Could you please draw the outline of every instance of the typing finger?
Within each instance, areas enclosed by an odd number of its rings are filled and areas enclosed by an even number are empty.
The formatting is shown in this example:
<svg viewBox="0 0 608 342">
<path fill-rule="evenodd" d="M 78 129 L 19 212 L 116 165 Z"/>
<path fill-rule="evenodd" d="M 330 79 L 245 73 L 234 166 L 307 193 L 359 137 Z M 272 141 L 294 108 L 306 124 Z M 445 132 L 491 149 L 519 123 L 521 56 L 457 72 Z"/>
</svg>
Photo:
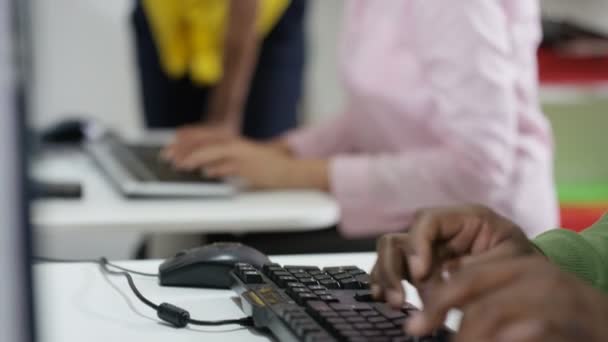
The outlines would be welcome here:
<svg viewBox="0 0 608 342">
<path fill-rule="evenodd" d="M 407 234 L 388 234 L 380 238 L 377 245 L 378 257 L 376 264 L 374 268 L 372 281 L 375 286 L 374 290 L 376 296 L 384 298 L 392 307 L 400 307 L 403 303 L 405 299 L 404 291 L 401 282 L 407 275 L 407 264 L 403 250 L 408 241 Z"/>
<path fill-rule="evenodd" d="M 425 306 L 423 311 L 413 319 L 408 322 L 408 329 L 411 333 L 423 335 L 429 333 L 441 325 L 450 309 L 464 306 L 476 300 L 480 297 L 512 281 L 518 273 L 518 264 L 509 261 L 497 263 L 481 265 L 460 270 L 450 275 L 450 277 L 440 284 L 435 284 L 432 295 L 426 296 Z"/>
</svg>

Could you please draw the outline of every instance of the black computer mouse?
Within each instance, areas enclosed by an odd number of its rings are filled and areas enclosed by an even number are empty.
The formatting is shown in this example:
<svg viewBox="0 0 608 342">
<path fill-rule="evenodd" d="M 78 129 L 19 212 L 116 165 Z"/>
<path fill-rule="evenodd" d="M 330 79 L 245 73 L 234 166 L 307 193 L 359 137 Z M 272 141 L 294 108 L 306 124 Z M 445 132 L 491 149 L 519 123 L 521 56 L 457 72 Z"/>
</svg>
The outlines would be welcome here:
<svg viewBox="0 0 608 342">
<path fill-rule="evenodd" d="M 88 127 L 91 125 L 91 122 L 79 119 L 65 119 L 49 126 L 41 132 L 41 139 L 43 143 L 64 144 L 78 144 L 82 142 L 86 139 Z"/>
<path fill-rule="evenodd" d="M 233 268 L 236 263 L 247 263 L 259 268 L 263 265 L 270 262 L 269 258 L 261 252 L 251 247 L 238 243 L 214 243 L 208 245 L 179 252 L 173 257 L 166 260 L 159 266 L 159 277 L 160 285 L 167 286 L 195 287 L 228 289 L 232 284 L 232 279 L 229 273 Z"/>
</svg>

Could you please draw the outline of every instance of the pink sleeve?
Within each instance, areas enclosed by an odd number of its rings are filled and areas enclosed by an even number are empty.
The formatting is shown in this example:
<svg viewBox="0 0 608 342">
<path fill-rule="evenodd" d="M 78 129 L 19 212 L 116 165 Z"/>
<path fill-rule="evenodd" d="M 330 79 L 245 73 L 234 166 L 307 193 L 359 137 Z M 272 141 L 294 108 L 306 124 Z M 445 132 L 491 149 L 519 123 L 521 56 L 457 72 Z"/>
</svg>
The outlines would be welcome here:
<svg viewBox="0 0 608 342">
<path fill-rule="evenodd" d="M 287 142 L 290 147 L 296 156 L 303 158 L 326 158 L 341 153 L 349 152 L 352 148 L 349 120 L 350 119 L 347 113 L 343 113 L 333 118 L 329 119 L 328 121 L 295 130 L 286 135 Z"/>
<path fill-rule="evenodd" d="M 517 134 L 516 81 L 515 70 L 518 66 L 513 55 L 522 51 L 514 51 L 509 37 L 507 19 L 498 2 L 482 0 L 457 1 L 450 5 L 442 1 L 414 0 L 412 4 L 416 20 L 417 52 L 424 77 L 422 83 L 417 87 L 428 111 L 422 113 L 424 120 L 420 128 L 439 140 L 437 144 L 424 149 L 385 155 L 344 155 L 332 158 L 330 176 L 331 190 L 340 204 L 342 213 L 341 229 L 345 236 L 371 235 L 405 229 L 415 210 L 426 207 L 470 203 L 501 203 L 502 190 L 507 186 L 514 165 Z"/>
</svg>

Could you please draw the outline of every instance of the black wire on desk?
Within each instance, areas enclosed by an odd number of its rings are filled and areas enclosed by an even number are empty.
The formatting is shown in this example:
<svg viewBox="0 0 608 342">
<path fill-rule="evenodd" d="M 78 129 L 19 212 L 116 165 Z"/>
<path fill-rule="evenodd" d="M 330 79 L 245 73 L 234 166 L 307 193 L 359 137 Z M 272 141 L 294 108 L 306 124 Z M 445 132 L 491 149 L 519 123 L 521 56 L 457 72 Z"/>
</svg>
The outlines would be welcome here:
<svg viewBox="0 0 608 342">
<path fill-rule="evenodd" d="M 218 326 L 222 325 L 235 324 L 247 327 L 254 326 L 253 317 L 248 317 L 237 319 L 214 321 L 204 321 L 192 319 L 188 311 L 172 304 L 168 303 L 155 304 L 143 295 L 136 286 L 131 273 L 146 276 L 156 277 L 159 275 L 131 270 L 111 263 L 104 257 L 97 259 L 89 259 L 75 260 L 40 257 L 34 257 L 36 261 L 64 263 L 76 263 L 81 262 L 98 264 L 103 272 L 115 276 L 124 276 L 127 280 L 129 287 L 138 299 L 143 303 L 157 312 L 157 316 L 162 320 L 171 324 L 176 327 L 184 327 L 189 324 L 203 326 Z M 112 270 L 111 267 L 121 270 L 120 271 Z"/>
</svg>

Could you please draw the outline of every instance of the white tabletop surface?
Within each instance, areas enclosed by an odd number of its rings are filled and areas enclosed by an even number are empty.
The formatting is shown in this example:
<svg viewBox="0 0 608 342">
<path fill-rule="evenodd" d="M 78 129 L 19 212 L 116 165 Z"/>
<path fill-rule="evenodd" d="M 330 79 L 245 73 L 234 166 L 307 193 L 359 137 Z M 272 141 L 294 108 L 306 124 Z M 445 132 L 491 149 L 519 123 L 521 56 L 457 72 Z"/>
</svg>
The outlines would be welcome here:
<svg viewBox="0 0 608 342">
<path fill-rule="evenodd" d="M 97 266 L 92 264 L 39 264 L 34 267 L 35 295 L 39 341 L 45 342 L 90 342 L 129 341 L 155 342 L 218 341 L 228 342 L 235 341 L 269 341 L 269 337 L 248 329 L 230 326 L 208 328 L 204 327 L 190 327 L 183 329 L 175 329 L 160 323 L 152 310 L 138 301 L 131 292 L 124 277 L 104 276 Z M 159 287 L 155 278 L 134 276 L 138 287 L 144 295 L 155 302 L 168 302 L 185 308 L 190 311 L 192 317 L 201 320 L 213 320 L 239 318 L 244 316 L 235 300 L 235 294 L 228 290 L 215 290 Z M 279 256 L 270 258 L 275 262 L 283 264 L 330 266 L 355 265 L 369 271 L 375 259 L 375 253 L 357 253 L 353 254 L 334 254 L 298 256 Z M 160 260 L 120 262 L 121 265 L 142 271 L 156 272 Z M 408 301 L 419 306 L 420 300 L 413 288 L 406 284 Z M 458 323 L 458 314 L 452 314 L 446 323 L 453 329 Z"/>
<path fill-rule="evenodd" d="M 79 181 L 83 185 L 84 197 L 80 200 L 45 199 L 36 201 L 33 207 L 33 221 L 36 227 L 48 231 L 79 231 L 86 230 L 157 233 L 211 232 L 259 232 L 311 230 L 329 227 L 337 224 L 339 212 L 336 202 L 328 195 L 320 192 L 308 191 L 247 192 L 229 198 L 185 199 L 127 199 L 121 196 L 94 165 L 92 160 L 82 153 L 65 151 L 48 155 L 35 161 L 32 173 L 40 180 Z"/>
</svg>

